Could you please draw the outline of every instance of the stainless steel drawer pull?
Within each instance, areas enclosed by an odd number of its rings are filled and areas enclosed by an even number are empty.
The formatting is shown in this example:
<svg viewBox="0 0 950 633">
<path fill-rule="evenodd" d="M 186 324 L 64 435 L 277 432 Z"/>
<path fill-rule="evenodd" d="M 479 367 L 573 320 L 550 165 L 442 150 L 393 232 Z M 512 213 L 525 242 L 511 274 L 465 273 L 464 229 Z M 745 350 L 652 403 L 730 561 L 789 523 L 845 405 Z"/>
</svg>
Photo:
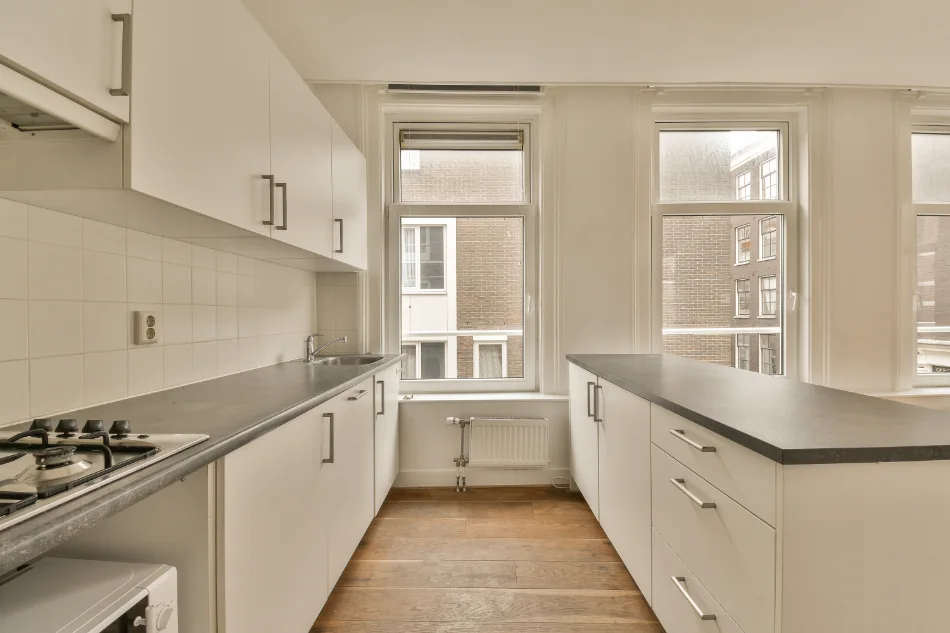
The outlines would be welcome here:
<svg viewBox="0 0 950 633">
<path fill-rule="evenodd" d="M 671 483 L 693 501 L 695 504 L 704 509 L 712 509 L 716 508 L 716 503 L 712 502 L 705 502 L 700 499 L 685 487 L 685 480 L 675 478 L 670 480 Z"/>
<path fill-rule="evenodd" d="M 375 383 L 380 386 L 381 395 L 380 396 L 380 410 L 376 415 L 385 415 L 385 404 L 386 384 L 384 380 L 379 380 Z"/>
<path fill-rule="evenodd" d="M 670 434 L 684 442 L 695 449 L 704 452 L 716 452 L 716 446 L 710 446 L 702 445 L 690 439 L 685 436 L 685 431 L 681 430 L 669 430 Z"/>
<path fill-rule="evenodd" d="M 288 226 L 288 210 L 287 187 L 287 183 L 276 183 L 275 186 L 282 189 L 282 198 L 283 220 L 283 224 L 276 227 L 276 230 L 287 230 Z"/>
<path fill-rule="evenodd" d="M 132 15 L 127 13 L 122 14 L 112 14 L 112 21 L 121 22 L 123 32 L 122 36 L 121 83 L 120 89 L 112 88 L 109 90 L 111 96 L 131 96 L 132 74 Z"/>
<path fill-rule="evenodd" d="M 347 397 L 349 401 L 354 401 L 358 400 L 363 397 L 368 393 L 368 390 L 361 390 L 355 395 Z"/>
<path fill-rule="evenodd" d="M 334 252 L 341 254 L 344 252 L 344 234 L 343 219 L 336 218 L 338 219 L 334 219 L 334 222 L 339 222 L 339 249 L 335 249 Z"/>
<path fill-rule="evenodd" d="M 603 392 L 603 385 L 595 385 L 593 389 L 594 391 L 594 418 L 593 416 L 594 422 L 602 423 L 603 421 L 602 413 L 598 404 L 600 401 L 597 396 L 598 395 L 598 391 Z"/>
<path fill-rule="evenodd" d="M 673 576 L 671 579 L 676 587 L 688 602 L 701 620 L 716 620 L 716 615 L 704 613 L 688 592 L 685 585 L 686 581 L 686 577 L 679 577 Z"/>
<path fill-rule="evenodd" d="M 269 181 L 269 220 L 264 220 L 262 224 L 273 227 L 275 218 L 275 179 L 273 175 L 262 175 L 262 178 Z"/>
<path fill-rule="evenodd" d="M 592 388 L 596 386 L 596 382 L 587 382 L 587 417 L 590 418 L 595 417 L 591 410 L 591 396 Z"/>
<path fill-rule="evenodd" d="M 324 413 L 322 418 L 329 418 L 330 424 L 330 431 L 329 435 L 330 447 L 330 457 L 322 460 L 323 463 L 334 463 L 335 459 L 335 417 L 334 413 Z"/>
</svg>

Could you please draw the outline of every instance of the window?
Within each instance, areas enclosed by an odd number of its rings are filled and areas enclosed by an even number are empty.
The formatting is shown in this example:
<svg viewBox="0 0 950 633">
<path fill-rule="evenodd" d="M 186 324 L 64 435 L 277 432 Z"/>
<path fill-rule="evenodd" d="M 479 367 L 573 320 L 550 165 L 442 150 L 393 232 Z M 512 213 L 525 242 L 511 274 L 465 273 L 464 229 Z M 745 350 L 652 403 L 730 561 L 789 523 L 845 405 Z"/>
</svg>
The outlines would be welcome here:
<svg viewBox="0 0 950 633">
<path fill-rule="evenodd" d="M 408 128 L 394 122 L 393 173 L 390 210 L 390 287 L 397 289 L 387 305 L 392 341 L 398 340 L 404 352 L 414 355 L 416 371 L 403 372 L 403 389 L 412 392 L 454 392 L 470 390 L 532 390 L 536 388 L 537 318 L 530 301 L 537 288 L 535 194 L 530 186 L 527 144 L 529 125 L 499 127 L 437 124 Z M 413 152 L 419 153 L 419 169 L 407 169 Z"/>
<path fill-rule="evenodd" d="M 402 250 L 403 255 L 402 264 L 403 277 L 402 286 L 404 290 L 445 290 L 445 226 L 404 226 Z"/>
<path fill-rule="evenodd" d="M 777 375 L 781 373 L 778 361 L 779 338 L 777 334 L 759 334 L 759 372 L 763 374 L 772 375 Z"/>
<path fill-rule="evenodd" d="M 770 335 L 776 358 L 775 373 L 784 373 L 783 346 L 793 349 L 795 329 L 787 327 L 779 296 L 795 271 L 794 233 L 786 233 L 786 220 L 797 211 L 793 182 L 786 186 L 783 166 L 788 158 L 788 122 L 765 123 L 661 122 L 655 124 L 657 137 L 652 169 L 654 174 L 653 215 L 661 226 L 654 249 L 659 252 L 653 279 L 655 293 L 662 298 L 654 320 L 661 325 L 654 332 L 652 350 L 750 371 L 759 371 L 759 338 Z M 773 199 L 761 199 L 759 181 L 762 166 L 772 160 Z M 769 277 L 766 300 L 761 299 L 760 278 Z M 757 243 L 756 256 L 752 256 L 753 240 Z M 746 195 L 746 173 L 751 191 Z M 759 319 L 766 309 L 770 318 Z M 759 312 L 752 308 L 761 302 Z"/>
<path fill-rule="evenodd" d="M 777 302 L 777 281 L 775 276 L 768 276 L 759 278 L 759 315 L 763 318 L 773 318 L 776 316 Z"/>
<path fill-rule="evenodd" d="M 913 290 L 916 294 L 916 369 L 918 385 L 950 384 L 950 288 L 950 128 L 935 127 L 922 128 L 913 134 L 911 142 L 913 207 L 916 221 L 916 286 Z"/>
<path fill-rule="evenodd" d="M 761 220 L 759 224 L 760 227 L 759 260 L 775 259 L 777 252 L 778 218 L 774 216 Z"/>
<path fill-rule="evenodd" d="M 778 199 L 779 188 L 778 167 L 778 158 L 772 158 L 763 163 L 761 167 L 761 199 L 766 200 L 773 200 Z"/>
<path fill-rule="evenodd" d="M 402 360 L 401 365 L 401 376 L 403 380 L 408 380 L 417 379 L 420 373 L 417 365 L 418 361 L 418 344 L 403 344 L 400 351 L 405 355 Z"/>
<path fill-rule="evenodd" d="M 746 171 L 739 175 L 736 180 L 737 193 L 736 198 L 738 200 L 751 200 L 751 171 Z"/>
<path fill-rule="evenodd" d="M 736 264 L 746 264 L 750 262 L 751 258 L 751 225 L 746 225 L 740 226 L 735 229 L 736 259 Z"/>
<path fill-rule="evenodd" d="M 751 354 L 750 349 L 751 345 L 750 340 L 752 335 L 748 334 L 737 334 L 735 348 L 735 367 L 744 370 L 751 370 Z"/>
<path fill-rule="evenodd" d="M 750 290 L 750 279 L 740 279 L 736 281 L 736 299 L 735 304 L 736 308 L 735 312 L 736 316 L 749 316 L 750 314 L 749 300 Z"/>
<path fill-rule="evenodd" d="M 474 346 L 473 365 L 474 377 L 482 379 L 491 378 L 507 378 L 507 341 L 498 341 L 497 337 L 486 336 L 484 337 L 475 337 Z"/>
</svg>

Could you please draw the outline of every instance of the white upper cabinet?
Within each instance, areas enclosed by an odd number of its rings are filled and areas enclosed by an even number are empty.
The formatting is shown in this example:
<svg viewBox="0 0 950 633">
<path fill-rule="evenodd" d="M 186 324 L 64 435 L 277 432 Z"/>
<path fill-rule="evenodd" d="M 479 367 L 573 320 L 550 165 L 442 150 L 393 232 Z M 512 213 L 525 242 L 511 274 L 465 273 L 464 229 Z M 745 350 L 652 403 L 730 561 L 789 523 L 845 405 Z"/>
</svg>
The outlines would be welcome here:
<svg viewBox="0 0 950 633">
<path fill-rule="evenodd" d="M 332 257 L 333 201 L 331 166 L 331 134 L 332 118 L 287 60 L 276 48 L 272 46 L 270 77 L 270 113 L 271 167 L 277 186 L 275 221 L 271 234 L 274 238 L 315 253 L 328 257 Z"/>
<path fill-rule="evenodd" d="M 366 161 L 359 149 L 350 140 L 340 126 L 334 121 L 332 125 L 332 173 L 333 187 L 334 259 L 362 269 L 367 269 L 367 204 L 366 181 Z"/>
<path fill-rule="evenodd" d="M 269 236 L 270 228 L 262 222 L 268 219 L 268 183 L 262 176 L 270 174 L 270 42 L 241 2 L 230 0 L 162 0 L 136 3 L 133 55 L 133 94 L 128 186 L 138 191 L 254 232 Z"/>
<path fill-rule="evenodd" d="M 51 88 L 112 118 L 124 122 L 129 120 L 129 96 L 120 93 L 129 92 L 127 83 L 123 91 L 123 70 L 130 72 L 130 59 L 123 55 L 123 45 L 132 42 L 131 22 L 112 17 L 132 13 L 132 0 L 1 0 L 0 9 L 0 62 L 35 78 Z"/>
</svg>

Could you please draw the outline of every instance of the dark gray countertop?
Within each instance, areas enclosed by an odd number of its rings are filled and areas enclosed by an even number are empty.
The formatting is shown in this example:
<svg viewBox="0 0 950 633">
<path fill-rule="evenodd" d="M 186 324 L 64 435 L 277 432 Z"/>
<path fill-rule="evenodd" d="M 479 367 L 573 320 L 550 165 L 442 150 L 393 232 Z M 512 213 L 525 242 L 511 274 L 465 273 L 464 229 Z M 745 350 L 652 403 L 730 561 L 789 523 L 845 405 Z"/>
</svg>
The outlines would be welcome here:
<svg viewBox="0 0 950 633">
<path fill-rule="evenodd" d="M 56 417 L 73 417 L 77 419 L 129 419 L 135 432 L 156 433 L 201 433 L 209 435 L 209 439 L 175 455 L 0 532 L 0 574 L 33 559 L 93 525 L 334 397 L 399 361 L 401 355 L 389 355 L 374 364 L 358 366 L 326 366 L 310 365 L 298 360 L 86 409 Z"/>
<path fill-rule="evenodd" d="M 568 355 L 569 361 L 622 388 L 782 464 L 872 463 L 876 462 L 950 460 L 950 414 L 848 392 L 667 355 Z"/>
</svg>

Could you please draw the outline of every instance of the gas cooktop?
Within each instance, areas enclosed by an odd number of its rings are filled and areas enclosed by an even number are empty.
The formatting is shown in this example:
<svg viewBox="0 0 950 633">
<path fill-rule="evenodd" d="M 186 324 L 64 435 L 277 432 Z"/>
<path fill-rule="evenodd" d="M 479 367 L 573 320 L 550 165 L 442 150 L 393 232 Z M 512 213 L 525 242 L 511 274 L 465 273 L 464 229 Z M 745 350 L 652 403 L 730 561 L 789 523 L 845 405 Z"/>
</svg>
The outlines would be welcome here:
<svg viewBox="0 0 950 633">
<path fill-rule="evenodd" d="M 0 433 L 0 531 L 28 518 L 130 474 L 207 439 L 208 435 L 190 434 L 135 434 L 128 420 L 115 420 L 107 430 L 103 420 L 87 420 L 80 430 L 77 419 L 59 419 L 55 427 L 52 419 L 35 419 L 27 431 Z"/>
</svg>

